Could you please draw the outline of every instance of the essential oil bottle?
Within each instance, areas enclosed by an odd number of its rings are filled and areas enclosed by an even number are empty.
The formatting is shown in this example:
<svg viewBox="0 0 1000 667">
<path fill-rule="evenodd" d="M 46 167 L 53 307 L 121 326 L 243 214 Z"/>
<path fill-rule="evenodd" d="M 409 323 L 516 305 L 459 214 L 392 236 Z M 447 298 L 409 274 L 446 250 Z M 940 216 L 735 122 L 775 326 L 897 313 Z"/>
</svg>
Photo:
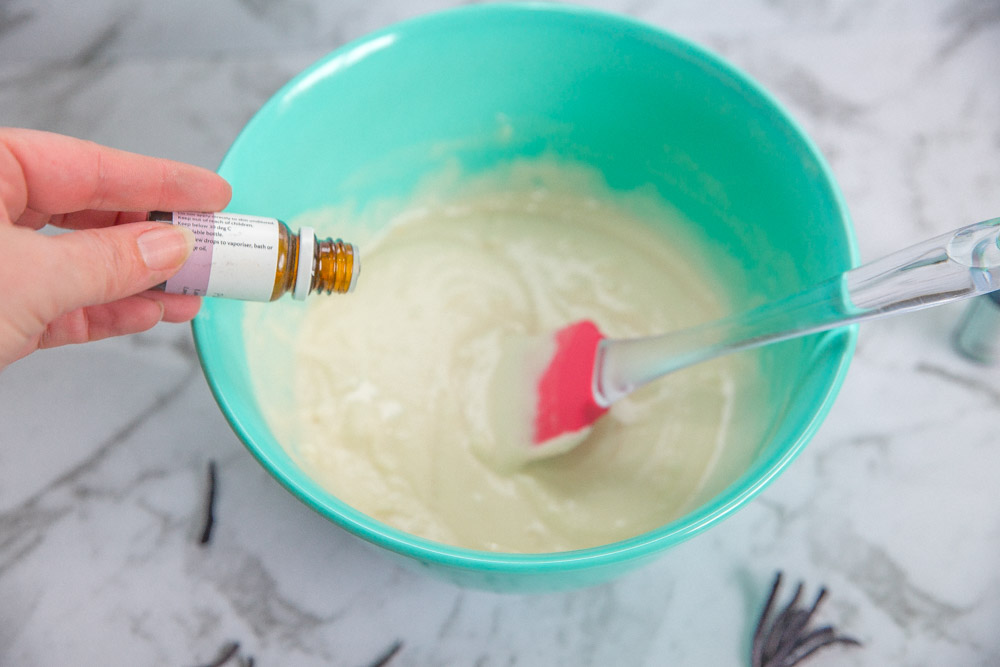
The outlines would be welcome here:
<svg viewBox="0 0 1000 667">
<path fill-rule="evenodd" d="M 355 246 L 337 239 L 318 240 L 312 227 L 303 227 L 294 235 L 285 223 L 274 218 L 227 213 L 165 212 L 153 211 L 147 219 L 185 226 L 194 233 L 195 245 L 190 256 L 177 274 L 155 288 L 165 292 L 256 301 L 274 301 L 289 291 L 294 299 L 302 300 L 312 292 L 345 293 L 354 290 L 360 270 L 360 259 Z"/>
</svg>

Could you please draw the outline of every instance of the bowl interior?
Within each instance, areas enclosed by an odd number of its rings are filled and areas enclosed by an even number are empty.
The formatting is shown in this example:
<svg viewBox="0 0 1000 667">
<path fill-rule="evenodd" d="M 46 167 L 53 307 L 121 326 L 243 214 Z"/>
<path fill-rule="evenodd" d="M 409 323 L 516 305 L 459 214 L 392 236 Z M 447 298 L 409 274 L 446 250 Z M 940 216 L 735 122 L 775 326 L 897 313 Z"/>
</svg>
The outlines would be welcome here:
<svg viewBox="0 0 1000 667">
<path fill-rule="evenodd" d="M 381 31 L 332 53 L 290 82 L 267 103 L 240 134 L 219 170 L 235 186 L 231 210 L 289 220 L 333 204 L 363 207 L 408 196 L 426 176 L 456 164 L 470 174 L 513 159 L 546 155 L 596 167 L 616 191 L 650 187 L 694 224 L 687 232 L 730 288 L 729 302 L 742 309 L 785 294 L 851 266 L 856 253 L 846 209 L 821 156 L 772 99 L 746 78 L 715 57 L 679 39 L 627 19 L 576 8 L 525 5 L 477 7 L 428 16 Z M 478 553 L 427 542 L 373 521 L 330 496 L 303 474 L 275 440 L 256 402 L 243 345 L 243 303 L 214 300 L 205 304 L 193 327 L 202 363 L 217 400 L 237 433 L 263 464 L 306 503 L 365 538 L 423 562 L 471 569 L 542 574 L 604 564 L 614 567 L 674 543 L 716 522 L 758 491 L 794 457 L 824 417 L 842 380 L 853 346 L 853 329 L 786 342 L 757 352 L 768 381 L 768 432 L 743 474 L 693 512 L 663 528 L 630 541 L 583 552 L 529 556 Z M 361 241 L 378 230 L 378 219 L 317 233 Z M 296 318 L 302 306 L 289 300 L 268 306 L 270 317 Z M 290 360 L 289 346 L 275 342 L 273 364 Z"/>
</svg>

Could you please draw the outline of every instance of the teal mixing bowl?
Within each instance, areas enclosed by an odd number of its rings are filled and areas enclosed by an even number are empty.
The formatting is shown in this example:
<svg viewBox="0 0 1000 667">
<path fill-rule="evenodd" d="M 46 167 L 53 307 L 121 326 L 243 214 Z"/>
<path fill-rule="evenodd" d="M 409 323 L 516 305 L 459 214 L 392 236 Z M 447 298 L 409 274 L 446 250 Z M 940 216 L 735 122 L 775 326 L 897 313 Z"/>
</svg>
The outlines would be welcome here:
<svg viewBox="0 0 1000 667">
<path fill-rule="evenodd" d="M 691 221 L 690 235 L 712 255 L 724 257 L 732 304 L 754 305 L 855 265 L 856 252 L 847 210 L 828 167 L 813 144 L 776 101 L 749 78 L 713 54 L 664 31 L 621 17 L 567 5 L 483 5 L 430 15 L 392 26 L 336 50 L 287 83 L 248 123 L 219 167 L 235 191 L 230 210 L 291 220 L 303 213 L 346 202 L 358 207 L 408 196 L 425 177 L 456 163 L 472 174 L 516 158 L 546 155 L 596 168 L 614 190 L 651 189 Z M 318 486 L 292 460 L 272 434 L 252 387 L 243 339 L 244 303 L 207 299 L 192 327 L 205 375 L 220 406 L 236 433 L 265 468 L 302 501 L 338 525 L 409 564 L 461 584 L 505 591 L 537 591 L 593 584 L 633 568 L 727 517 L 761 490 L 791 462 L 814 433 L 835 399 L 854 348 L 855 330 L 849 328 L 783 343 L 757 352 L 769 388 L 762 414 L 768 425 L 749 462 L 727 484 L 679 519 L 633 539 L 579 551 L 533 555 L 482 552 L 452 547 L 410 535 L 360 513 Z M 349 224 L 320 234 L 356 238 Z M 287 341 L 275 341 L 276 364 L 288 353 Z M 290 302 L 267 305 L 292 311 L 302 305 Z"/>
</svg>

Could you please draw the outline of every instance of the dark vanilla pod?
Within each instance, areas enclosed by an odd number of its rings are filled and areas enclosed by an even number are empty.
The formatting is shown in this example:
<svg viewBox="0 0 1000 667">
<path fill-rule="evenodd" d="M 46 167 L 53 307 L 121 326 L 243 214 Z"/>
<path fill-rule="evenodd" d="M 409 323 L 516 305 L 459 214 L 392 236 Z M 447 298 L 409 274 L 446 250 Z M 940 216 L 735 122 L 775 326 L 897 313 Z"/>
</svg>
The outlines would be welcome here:
<svg viewBox="0 0 1000 667">
<path fill-rule="evenodd" d="M 860 646 L 861 642 L 849 636 L 838 634 L 837 630 L 829 625 L 814 629 L 808 627 L 827 592 L 825 588 L 821 588 L 810 608 L 799 607 L 798 603 L 803 591 L 803 583 L 799 583 L 791 600 L 773 619 L 769 619 L 782 581 L 782 573 L 778 571 L 768 598 L 756 627 L 751 646 L 751 667 L 792 667 L 824 647 L 836 644 Z"/>
<path fill-rule="evenodd" d="M 215 504 L 217 492 L 217 473 L 215 461 L 209 461 L 208 466 L 204 521 L 198 544 L 203 545 L 208 545 L 211 539 L 215 521 Z"/>
</svg>

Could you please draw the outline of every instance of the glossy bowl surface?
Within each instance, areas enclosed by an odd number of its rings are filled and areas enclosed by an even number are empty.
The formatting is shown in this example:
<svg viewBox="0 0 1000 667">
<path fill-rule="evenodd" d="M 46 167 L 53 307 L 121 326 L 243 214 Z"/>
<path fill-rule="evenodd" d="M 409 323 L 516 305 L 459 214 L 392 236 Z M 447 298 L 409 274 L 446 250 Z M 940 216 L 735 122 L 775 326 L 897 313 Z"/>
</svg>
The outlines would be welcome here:
<svg viewBox="0 0 1000 667">
<path fill-rule="evenodd" d="M 241 132 L 219 169 L 235 190 L 230 210 L 291 220 L 303 213 L 345 201 L 361 206 L 387 198 L 405 198 L 425 176 L 456 160 L 471 174 L 519 157 L 550 155 L 599 168 L 612 188 L 625 191 L 649 185 L 695 224 L 694 237 L 733 260 L 732 300 L 774 298 L 854 265 L 857 254 L 847 210 L 827 164 L 801 129 L 767 92 L 722 59 L 680 38 L 627 18 L 568 5 L 482 5 L 430 15 L 383 29 L 331 53 L 298 75 L 269 100 Z M 270 431 L 252 388 L 242 334 L 244 303 L 208 299 L 193 325 L 198 352 L 211 389 L 234 430 L 262 465 L 298 498 L 335 523 L 407 563 L 464 585 L 507 591 L 539 591 L 593 584 L 627 571 L 724 519 L 765 487 L 796 457 L 827 413 L 845 375 L 854 346 L 855 330 L 850 328 L 779 344 L 760 353 L 772 394 L 773 423 L 748 469 L 725 489 L 688 514 L 656 530 L 622 542 L 575 552 L 525 555 L 470 551 L 414 537 L 362 514 L 319 487 L 289 457 Z M 352 229 L 317 230 L 351 240 Z M 294 308 L 300 304 L 276 304 L 267 307 Z"/>
</svg>

